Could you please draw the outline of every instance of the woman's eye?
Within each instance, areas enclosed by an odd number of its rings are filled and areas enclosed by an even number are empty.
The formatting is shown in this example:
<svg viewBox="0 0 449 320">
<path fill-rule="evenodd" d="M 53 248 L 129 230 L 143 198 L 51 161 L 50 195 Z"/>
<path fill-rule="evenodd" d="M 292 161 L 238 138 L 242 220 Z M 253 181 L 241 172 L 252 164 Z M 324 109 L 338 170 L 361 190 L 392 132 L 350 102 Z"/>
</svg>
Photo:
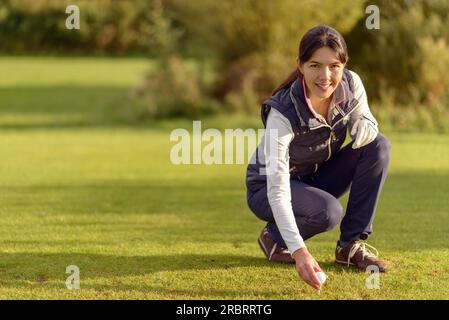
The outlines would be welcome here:
<svg viewBox="0 0 449 320">
<path fill-rule="evenodd" d="M 310 66 L 312 68 L 317 68 L 319 66 L 315 64 Z"/>
</svg>

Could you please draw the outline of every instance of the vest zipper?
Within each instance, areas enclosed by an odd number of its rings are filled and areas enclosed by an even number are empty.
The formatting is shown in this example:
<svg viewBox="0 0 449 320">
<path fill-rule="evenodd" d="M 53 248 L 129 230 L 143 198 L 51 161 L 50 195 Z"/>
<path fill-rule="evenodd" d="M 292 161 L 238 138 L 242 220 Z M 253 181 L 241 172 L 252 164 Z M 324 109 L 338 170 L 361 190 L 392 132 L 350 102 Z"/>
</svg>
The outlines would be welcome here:
<svg viewBox="0 0 449 320">
<path fill-rule="evenodd" d="M 334 135 L 334 133 L 335 132 L 331 131 L 330 136 L 328 140 L 328 156 L 325 161 L 326 161 L 330 158 L 331 154 L 331 147 L 332 139 Z"/>
<path fill-rule="evenodd" d="M 311 130 L 315 130 L 322 127 L 327 127 L 331 129 L 331 130 L 340 122 L 346 118 L 354 111 L 357 109 L 358 109 L 358 107 L 353 109 L 343 117 L 340 119 L 335 123 L 331 126 L 330 126 L 327 124 L 323 124 L 320 126 L 313 128 L 308 128 Z"/>
<path fill-rule="evenodd" d="M 349 117 L 348 116 L 355 110 L 359 108 L 353 108 L 349 113 L 344 116 L 339 120 L 331 126 L 324 124 L 315 128 L 309 130 L 314 130 L 323 127 L 328 127 L 330 130 L 330 135 L 328 139 L 328 155 L 325 161 L 329 160 L 329 159 L 331 156 L 331 145 L 332 139 L 335 135 L 333 131 L 333 128 L 340 122 L 344 119 Z M 315 173 L 318 168 L 318 166 L 316 163 L 315 165 Z"/>
<path fill-rule="evenodd" d="M 335 123 L 331 126 L 327 125 L 328 124 L 323 124 L 320 126 L 313 128 L 314 129 L 308 128 L 311 130 L 315 130 L 322 127 L 328 127 L 330 130 L 330 135 L 328 141 L 328 156 L 326 160 L 325 161 L 329 160 L 329 159 L 331 155 L 331 145 L 332 137 L 334 136 L 334 132 L 332 131 L 335 126 L 344 119 L 348 117 L 351 113 L 357 109 L 359 108 L 357 107 L 355 108 L 354 108 L 348 113 Z M 316 172 L 318 168 L 318 164 L 315 164 L 314 174 Z"/>
</svg>

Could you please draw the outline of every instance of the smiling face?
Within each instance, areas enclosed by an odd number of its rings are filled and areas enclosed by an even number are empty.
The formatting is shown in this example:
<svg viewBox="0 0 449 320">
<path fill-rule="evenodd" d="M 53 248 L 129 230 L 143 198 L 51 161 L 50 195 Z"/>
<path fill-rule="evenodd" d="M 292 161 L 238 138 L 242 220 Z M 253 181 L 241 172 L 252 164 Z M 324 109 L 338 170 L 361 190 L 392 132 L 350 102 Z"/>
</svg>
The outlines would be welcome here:
<svg viewBox="0 0 449 320">
<path fill-rule="evenodd" d="M 310 59 L 304 63 L 300 63 L 297 59 L 299 69 L 303 75 L 306 84 L 308 97 L 313 101 L 321 101 L 330 98 L 341 81 L 345 65 L 338 59 L 337 53 L 327 46 L 325 46 L 316 50 Z"/>
</svg>

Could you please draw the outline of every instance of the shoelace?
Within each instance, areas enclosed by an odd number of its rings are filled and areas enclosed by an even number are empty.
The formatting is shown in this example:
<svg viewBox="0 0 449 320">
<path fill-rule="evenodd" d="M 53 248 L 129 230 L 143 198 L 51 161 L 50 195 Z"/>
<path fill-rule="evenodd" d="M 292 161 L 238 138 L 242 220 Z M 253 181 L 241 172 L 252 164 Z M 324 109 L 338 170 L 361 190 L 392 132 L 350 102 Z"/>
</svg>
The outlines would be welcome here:
<svg viewBox="0 0 449 320">
<path fill-rule="evenodd" d="M 359 249 L 362 251 L 362 260 L 364 260 L 366 256 L 367 257 L 372 257 L 377 258 L 379 254 L 377 249 L 374 247 L 366 243 L 362 242 L 357 242 L 351 249 L 348 255 L 348 257 L 347 264 L 349 268 L 350 262 L 350 261 Z M 375 253 L 371 252 L 368 248 L 369 248 L 375 251 Z"/>
</svg>

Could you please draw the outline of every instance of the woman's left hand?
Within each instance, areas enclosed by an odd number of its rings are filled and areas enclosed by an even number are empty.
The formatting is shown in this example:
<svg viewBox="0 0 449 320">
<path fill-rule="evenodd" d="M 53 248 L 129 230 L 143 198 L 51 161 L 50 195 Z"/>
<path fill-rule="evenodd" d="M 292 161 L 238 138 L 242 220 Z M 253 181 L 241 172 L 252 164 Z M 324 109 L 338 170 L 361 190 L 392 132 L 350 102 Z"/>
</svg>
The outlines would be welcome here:
<svg viewBox="0 0 449 320">
<path fill-rule="evenodd" d="M 376 125 L 371 121 L 365 118 L 362 118 L 357 120 L 354 124 L 350 133 L 352 137 L 355 137 L 354 142 L 351 148 L 356 149 L 362 147 L 370 143 L 375 140 L 379 131 Z"/>
</svg>

